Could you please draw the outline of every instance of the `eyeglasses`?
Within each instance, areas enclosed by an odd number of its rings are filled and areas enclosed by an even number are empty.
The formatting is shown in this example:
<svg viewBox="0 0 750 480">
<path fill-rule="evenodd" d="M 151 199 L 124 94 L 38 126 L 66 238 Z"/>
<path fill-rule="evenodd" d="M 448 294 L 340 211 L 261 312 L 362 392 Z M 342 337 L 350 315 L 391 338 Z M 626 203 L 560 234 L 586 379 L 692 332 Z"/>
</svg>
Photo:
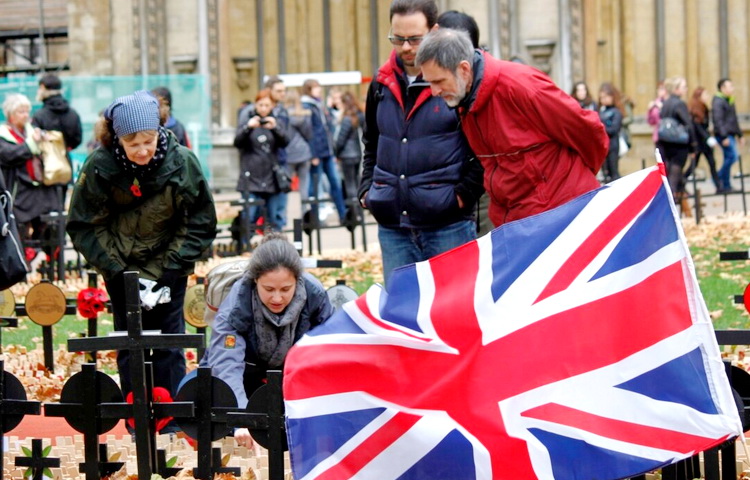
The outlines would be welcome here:
<svg viewBox="0 0 750 480">
<path fill-rule="evenodd" d="M 416 46 L 420 44 L 423 40 L 425 36 L 420 36 L 404 37 L 392 34 L 387 37 L 392 45 L 401 46 L 405 43 L 408 43 L 412 46 Z"/>
</svg>

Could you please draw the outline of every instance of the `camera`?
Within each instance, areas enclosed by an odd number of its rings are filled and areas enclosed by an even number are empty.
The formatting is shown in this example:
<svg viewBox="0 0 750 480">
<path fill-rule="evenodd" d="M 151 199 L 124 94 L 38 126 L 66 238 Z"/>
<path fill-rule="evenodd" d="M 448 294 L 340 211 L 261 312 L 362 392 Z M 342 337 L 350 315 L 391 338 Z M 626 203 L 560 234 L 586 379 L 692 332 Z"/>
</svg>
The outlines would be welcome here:
<svg viewBox="0 0 750 480">
<path fill-rule="evenodd" d="M 260 119 L 260 124 L 262 125 L 270 123 L 270 119 L 267 117 Z"/>
</svg>

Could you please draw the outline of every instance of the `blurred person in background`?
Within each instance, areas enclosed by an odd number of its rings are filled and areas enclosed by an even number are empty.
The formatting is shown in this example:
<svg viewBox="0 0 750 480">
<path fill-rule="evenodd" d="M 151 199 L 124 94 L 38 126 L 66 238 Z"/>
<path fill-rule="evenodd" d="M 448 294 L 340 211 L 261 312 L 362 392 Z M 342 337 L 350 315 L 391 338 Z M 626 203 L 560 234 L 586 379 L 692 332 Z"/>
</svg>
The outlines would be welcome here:
<svg viewBox="0 0 750 480">
<path fill-rule="evenodd" d="M 286 193 L 280 190 L 274 179 L 274 166 L 280 166 L 278 151 L 288 144 L 288 137 L 273 114 L 275 103 L 272 98 L 270 89 L 262 89 L 255 98 L 254 114 L 245 124 L 238 126 L 233 144 L 240 152 L 240 176 L 238 180 L 237 188 L 245 200 L 261 199 L 265 201 L 266 218 L 264 218 L 264 228 L 276 231 L 282 231 L 286 222 Z M 257 205 L 243 210 L 247 218 L 248 225 L 256 223 L 262 211 Z"/>
<path fill-rule="evenodd" d="M 30 120 L 31 102 L 24 94 L 10 94 L 5 99 L 2 106 L 7 121 L 0 126 L 0 167 L 14 201 L 14 210 L 20 237 L 24 245 L 26 258 L 29 262 L 42 253 L 39 243 L 48 236 L 48 224 L 42 220 L 41 216 L 60 209 L 60 201 L 56 186 L 47 186 L 43 184 L 43 165 L 40 157 L 41 153 L 38 143 L 42 140 L 44 132 L 39 128 L 33 126 Z"/>
<path fill-rule="evenodd" d="M 344 224 L 346 209 L 340 179 L 337 170 L 334 154 L 333 139 L 332 139 L 334 124 L 328 108 L 323 104 L 322 95 L 322 87 L 316 79 L 308 79 L 303 82 L 301 100 L 303 107 L 309 110 L 311 114 L 313 133 L 309 143 L 313 157 L 311 161 L 311 181 L 309 196 L 317 196 L 319 185 L 314 182 L 316 178 L 320 183 L 320 175 L 324 173 L 329 183 L 330 195 L 339 216 L 340 223 Z M 318 209 L 315 207 L 315 215 L 318 215 Z"/>
<path fill-rule="evenodd" d="M 734 89 L 733 82 L 728 78 L 721 78 L 717 85 L 718 91 L 712 99 L 712 111 L 714 126 L 714 134 L 723 152 L 723 162 L 718 174 L 721 184 L 720 193 L 731 193 L 736 191 L 731 184 L 731 168 L 738 158 L 737 142 L 744 146 L 744 139 L 742 130 L 739 125 L 735 105 Z"/>
<path fill-rule="evenodd" d="M 172 103 L 172 96 L 170 90 L 166 87 L 162 86 L 151 89 L 151 92 L 167 110 L 167 119 L 164 125 L 167 129 L 173 133 L 177 139 L 178 143 L 188 148 L 192 148 L 189 137 L 183 124 L 173 116 Z"/>
<path fill-rule="evenodd" d="M 620 137 L 624 113 L 619 90 L 614 87 L 611 83 L 604 83 L 600 86 L 599 93 L 599 112 L 600 118 L 609 138 L 609 147 L 605 161 L 602 166 L 602 170 L 605 184 L 620 178 L 619 167 L 619 151 Z"/>
<path fill-rule="evenodd" d="M 695 136 L 692 120 L 687 105 L 682 99 L 688 91 L 686 78 L 680 77 L 667 78 L 664 83 L 668 96 L 664 101 L 660 111 L 660 118 L 663 119 L 668 117 L 672 118 L 685 127 L 689 135 L 688 143 L 684 144 L 659 140 L 660 151 L 664 152 L 664 161 L 667 171 L 667 176 L 673 195 L 676 204 L 681 205 L 683 211 L 690 212 L 685 191 L 684 172 L 688 156 L 695 148 Z"/>
<path fill-rule="evenodd" d="M 43 106 L 33 114 L 32 125 L 46 131 L 54 130 L 62 133 L 67 154 L 66 158 L 73 168 L 69 153 L 82 143 L 82 125 L 79 115 L 62 95 L 62 83 L 59 77 L 53 74 L 45 74 L 39 81 L 36 99 L 42 102 Z M 67 185 L 59 185 L 58 192 L 60 203 L 60 210 L 64 209 L 67 192 Z"/>
<path fill-rule="evenodd" d="M 589 89 L 586 83 L 581 81 L 575 83 L 571 92 L 571 96 L 576 99 L 581 107 L 586 110 L 599 111 L 596 103 L 590 94 Z"/>
<path fill-rule="evenodd" d="M 344 179 L 345 197 L 350 204 L 346 217 L 351 217 L 350 212 L 359 212 L 359 205 L 356 200 L 360 179 L 360 173 L 362 157 L 361 133 L 364 122 L 364 115 L 354 95 L 346 90 L 341 97 L 341 119 L 335 140 L 335 152 L 340 164 Z"/>
<path fill-rule="evenodd" d="M 710 113 L 708 105 L 711 99 L 707 90 L 700 86 L 695 88 L 688 103 L 688 107 L 691 117 L 694 130 L 696 137 L 696 150 L 694 159 L 690 164 L 685 174 L 686 178 L 694 174 L 694 170 L 697 166 L 699 162 L 701 154 L 704 155 L 709 166 L 711 177 L 717 193 L 721 190 L 721 183 L 718 176 L 715 160 L 713 147 L 717 144 L 716 139 L 711 136 L 709 127 L 710 119 Z"/>
<path fill-rule="evenodd" d="M 289 127 L 288 132 L 289 142 L 285 148 L 287 156 L 287 167 L 290 177 L 297 176 L 298 182 L 298 190 L 301 202 L 309 198 L 310 180 L 310 173 L 312 154 L 309 142 L 312 138 L 312 112 L 302 107 L 299 92 L 295 89 L 289 89 L 286 94 L 285 104 L 289 117 Z M 309 210 L 309 205 L 303 203 L 300 208 L 303 213 Z"/>
</svg>

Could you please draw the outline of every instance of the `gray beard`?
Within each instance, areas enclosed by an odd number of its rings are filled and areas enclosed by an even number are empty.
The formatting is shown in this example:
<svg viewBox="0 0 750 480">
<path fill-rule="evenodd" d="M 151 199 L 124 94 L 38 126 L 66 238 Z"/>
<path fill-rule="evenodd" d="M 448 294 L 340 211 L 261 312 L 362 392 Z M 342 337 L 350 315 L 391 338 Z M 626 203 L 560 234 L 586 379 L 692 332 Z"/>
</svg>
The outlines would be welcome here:
<svg viewBox="0 0 750 480">
<path fill-rule="evenodd" d="M 466 88 L 468 82 L 464 81 L 458 74 L 455 75 L 457 87 L 457 93 L 449 98 L 444 98 L 445 102 L 449 107 L 454 108 L 458 106 L 461 101 L 465 98 L 466 94 Z"/>
</svg>

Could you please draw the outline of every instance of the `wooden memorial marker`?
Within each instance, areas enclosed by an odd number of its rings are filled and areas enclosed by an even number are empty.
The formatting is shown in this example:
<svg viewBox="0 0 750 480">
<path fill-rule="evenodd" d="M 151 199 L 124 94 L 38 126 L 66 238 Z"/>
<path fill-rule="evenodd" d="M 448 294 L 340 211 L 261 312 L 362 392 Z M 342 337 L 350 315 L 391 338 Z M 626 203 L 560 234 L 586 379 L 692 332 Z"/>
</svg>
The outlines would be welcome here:
<svg viewBox="0 0 750 480">
<path fill-rule="evenodd" d="M 204 319 L 206 307 L 204 278 L 197 278 L 197 283 L 186 290 L 183 310 L 184 318 L 188 324 L 196 328 L 196 332 L 205 336 L 206 332 L 207 324 Z M 205 341 L 202 346 L 198 348 L 197 357 L 199 363 L 205 352 Z"/>
<path fill-rule="evenodd" d="M 337 283 L 326 291 L 329 300 L 333 307 L 338 310 L 346 303 L 353 300 L 356 300 L 359 296 L 355 290 L 345 284 L 345 280 L 337 280 Z"/>
<path fill-rule="evenodd" d="M 154 430 L 154 417 L 162 418 L 172 416 L 177 418 L 194 416 L 193 405 L 180 402 L 165 404 L 154 404 L 151 399 L 153 384 L 150 373 L 151 364 L 145 362 L 145 350 L 172 348 L 199 348 L 203 343 L 203 335 L 193 334 L 158 334 L 143 332 L 142 327 L 138 273 L 133 271 L 124 272 L 124 278 L 127 324 L 127 336 L 119 332 L 108 337 L 74 338 L 68 340 L 68 349 L 72 351 L 113 350 L 130 350 L 130 373 L 133 390 L 133 404 L 116 404 L 102 405 L 102 417 L 115 418 L 134 418 L 135 426 L 138 477 L 147 479 L 158 470 Z"/>
<path fill-rule="evenodd" d="M 26 296 L 25 303 L 25 311 L 27 316 L 36 324 L 42 326 L 43 334 L 43 346 L 45 367 L 50 371 L 54 371 L 52 326 L 61 320 L 66 313 L 67 307 L 66 297 L 61 289 L 55 285 L 46 281 L 44 281 L 30 288 Z"/>
<path fill-rule="evenodd" d="M 15 315 L 15 298 L 12 292 L 8 289 L 0 291 L 0 354 L 3 350 L 2 345 L 2 329 L 16 327 L 18 326 L 18 320 Z"/>
<path fill-rule="evenodd" d="M 205 285 L 199 278 L 199 283 L 188 288 L 185 297 L 185 302 L 183 310 L 184 316 L 187 323 L 194 327 L 204 329 L 208 326 L 204 319 L 204 315 L 206 306 L 205 295 Z"/>
<path fill-rule="evenodd" d="M 284 453 L 288 448 L 285 426 L 284 409 L 282 390 L 282 372 L 277 370 L 268 370 L 268 383 L 260 387 L 251 395 L 245 412 L 237 413 L 228 413 L 227 424 L 231 427 L 244 427 L 249 429 L 254 440 L 262 446 L 268 449 L 269 465 L 269 480 L 284 480 Z"/>
<path fill-rule="evenodd" d="M 15 457 L 15 466 L 24 466 L 30 468 L 32 475 L 32 480 L 42 480 L 45 476 L 45 470 L 52 468 L 56 468 L 60 466 L 60 459 L 47 456 L 51 447 L 50 445 L 45 449 L 42 448 L 42 439 L 32 439 L 32 448 L 30 457 Z"/>
<path fill-rule="evenodd" d="M 13 294 L 10 289 L 5 289 L 7 290 L 0 291 L 0 317 L 11 317 L 15 316 L 15 299 Z"/>
<path fill-rule="evenodd" d="M 10 373 L 4 371 L 4 361 L 0 359 L 0 472 L 3 472 L 3 440 L 4 434 L 15 428 L 22 420 L 25 414 L 39 415 L 41 409 L 40 402 L 34 401 L 28 401 L 24 387 L 18 379 Z"/>
</svg>

